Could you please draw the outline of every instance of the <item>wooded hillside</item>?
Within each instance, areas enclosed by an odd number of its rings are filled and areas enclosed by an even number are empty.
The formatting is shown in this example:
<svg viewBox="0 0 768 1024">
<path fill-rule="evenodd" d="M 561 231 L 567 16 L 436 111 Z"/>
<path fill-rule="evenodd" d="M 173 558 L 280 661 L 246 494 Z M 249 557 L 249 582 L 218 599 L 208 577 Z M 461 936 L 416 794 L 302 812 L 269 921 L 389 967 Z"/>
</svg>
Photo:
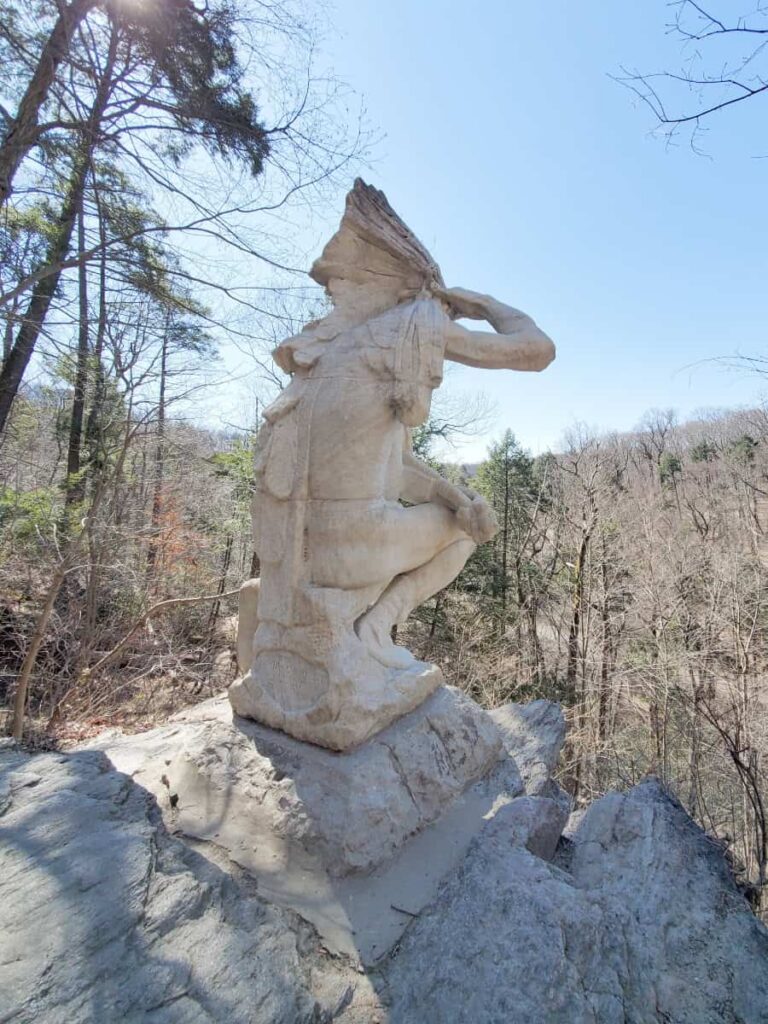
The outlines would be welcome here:
<svg viewBox="0 0 768 1024">
<path fill-rule="evenodd" d="M 342 109 L 340 86 L 312 69 L 313 29 L 293 3 L 214 3 L 198 8 L 185 0 L 41 0 L 0 2 L 0 87 L 6 100 L 0 156 L 0 331 L 0 694 L 9 728 L 33 742 L 55 744 L 109 722 L 139 725 L 221 689 L 234 677 L 232 622 L 238 585 L 256 571 L 250 533 L 252 455 L 259 406 L 281 383 L 265 352 L 308 313 L 306 296 L 283 276 L 307 264 L 291 247 L 292 215 L 305 204 L 321 204 L 348 182 L 365 140 L 357 122 Z M 472 475 L 471 484 L 491 500 L 502 527 L 496 540 L 478 550 L 454 584 L 418 610 L 403 632 L 417 654 L 440 663 L 448 680 L 487 705 L 540 696 L 562 700 L 571 721 L 563 778 L 577 803 L 655 772 L 717 841 L 726 844 L 756 906 L 764 908 L 768 858 L 768 643 L 768 414 L 758 409 L 678 424 L 672 412 L 651 412 L 633 434 L 598 437 L 576 428 L 557 452 L 533 458 L 506 434 Z M 213 385 L 216 351 L 225 342 L 241 346 L 244 370 L 259 384 L 237 430 L 212 431 L 195 411 Z M 434 424 L 416 439 L 428 456 Z M 449 464 L 443 471 L 460 479 L 466 470 Z"/>
<path fill-rule="evenodd" d="M 757 902 L 766 880 L 766 756 L 768 749 L 766 646 L 768 563 L 768 418 L 762 409 L 735 414 L 719 413 L 679 426 L 672 411 L 651 411 L 632 435 L 597 436 L 575 428 L 559 453 L 532 459 L 508 434 L 494 446 L 471 480 L 492 502 L 502 527 L 497 539 L 477 552 L 453 586 L 419 611 L 407 637 L 423 655 L 440 661 L 448 678 L 487 705 L 538 695 L 562 701 L 569 710 L 570 728 L 565 778 L 576 800 L 589 800 L 610 788 L 631 785 L 649 771 L 662 777 L 712 836 L 727 843 Z"/>
</svg>

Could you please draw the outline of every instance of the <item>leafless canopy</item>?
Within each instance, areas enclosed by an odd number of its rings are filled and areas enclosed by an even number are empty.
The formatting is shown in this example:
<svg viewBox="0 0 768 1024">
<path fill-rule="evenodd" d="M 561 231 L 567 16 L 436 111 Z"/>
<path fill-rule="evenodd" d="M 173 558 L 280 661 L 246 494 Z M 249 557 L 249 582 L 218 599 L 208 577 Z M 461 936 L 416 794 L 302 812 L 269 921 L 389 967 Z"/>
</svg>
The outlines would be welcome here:
<svg viewBox="0 0 768 1024">
<path fill-rule="evenodd" d="M 681 40 L 683 61 L 679 71 L 667 70 L 644 72 L 624 67 L 617 80 L 626 86 L 651 110 L 660 130 L 670 138 L 682 131 L 689 130 L 692 146 L 697 150 L 700 133 L 711 116 L 768 93 L 768 3 L 759 0 L 744 14 L 726 14 L 723 9 L 729 6 L 721 0 L 715 7 L 690 0 L 673 0 L 669 4 L 671 16 L 666 28 L 668 34 Z"/>
</svg>

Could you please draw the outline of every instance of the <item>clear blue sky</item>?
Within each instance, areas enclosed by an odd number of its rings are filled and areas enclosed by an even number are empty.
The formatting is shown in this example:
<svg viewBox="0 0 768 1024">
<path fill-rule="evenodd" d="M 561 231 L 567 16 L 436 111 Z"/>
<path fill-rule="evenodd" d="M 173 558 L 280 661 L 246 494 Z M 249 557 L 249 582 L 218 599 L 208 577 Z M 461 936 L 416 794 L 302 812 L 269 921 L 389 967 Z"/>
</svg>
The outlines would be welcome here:
<svg viewBox="0 0 768 1024">
<path fill-rule="evenodd" d="M 694 154 L 685 136 L 672 148 L 652 134 L 653 114 L 612 78 L 624 66 L 645 71 L 679 70 L 685 58 L 678 39 L 666 32 L 671 13 L 666 0 L 440 0 L 334 0 L 330 13 L 336 30 L 327 34 L 318 58 L 363 99 L 371 128 L 381 133 L 363 177 L 380 188 L 440 263 L 447 283 L 490 293 L 530 313 L 558 345 L 558 359 L 541 375 L 456 367 L 444 387 L 456 397 L 484 392 L 495 410 L 486 433 L 446 456 L 469 461 L 482 458 L 490 441 L 508 427 L 534 452 L 557 447 L 565 431 L 577 421 L 604 430 L 630 430 L 648 409 L 674 407 L 683 419 L 699 410 L 755 404 L 768 387 L 759 377 L 727 370 L 715 360 L 737 354 L 765 354 L 768 317 L 768 94 L 713 117 L 701 142 L 708 156 Z M 223 366 L 235 379 L 223 386 L 217 408 L 221 422 L 247 424 L 240 390 L 250 374 L 240 352 L 227 346 Z M 336 209 L 317 211 L 310 224 L 295 221 L 296 243 L 310 261 L 335 228 L 344 207 L 341 194 Z M 718 13 L 743 14 L 738 0 L 717 0 Z"/>
<path fill-rule="evenodd" d="M 761 381 L 700 362 L 737 352 L 765 352 L 768 294 L 766 178 L 768 174 L 768 100 L 761 97 L 712 120 L 704 144 L 711 158 L 696 156 L 684 142 L 672 149 L 649 135 L 652 116 L 608 76 L 624 64 L 646 70 L 680 67 L 680 45 L 664 33 L 669 14 L 664 0 L 551 0 L 547 2 L 440 0 L 336 0 L 333 17 L 339 35 L 326 39 L 324 59 L 364 98 L 370 121 L 384 133 L 366 177 L 383 191 L 440 262 L 447 282 L 489 292 L 529 312 L 558 343 L 558 360 L 542 375 L 460 369 L 449 380 L 453 391 L 484 391 L 497 406 L 489 436 L 510 427 L 525 445 L 537 451 L 554 445 L 574 420 L 607 429 L 630 429 L 648 408 L 673 406 L 685 417 L 700 408 L 747 404 L 759 398 Z M 487 436 L 459 452 L 462 458 L 475 458 L 485 450 Z"/>
</svg>

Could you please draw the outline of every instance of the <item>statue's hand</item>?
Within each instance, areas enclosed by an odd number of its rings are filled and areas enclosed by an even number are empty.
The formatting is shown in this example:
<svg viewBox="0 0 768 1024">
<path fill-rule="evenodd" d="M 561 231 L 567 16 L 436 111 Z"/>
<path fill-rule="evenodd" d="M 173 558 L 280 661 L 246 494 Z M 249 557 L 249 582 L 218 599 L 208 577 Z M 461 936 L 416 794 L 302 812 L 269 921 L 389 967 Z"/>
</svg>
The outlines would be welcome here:
<svg viewBox="0 0 768 1024">
<path fill-rule="evenodd" d="M 488 305 L 495 301 L 489 296 L 462 288 L 444 288 L 437 294 L 442 299 L 447 302 L 458 317 L 480 320 L 486 320 L 488 316 Z"/>
<path fill-rule="evenodd" d="M 485 543 L 495 536 L 499 528 L 495 515 L 485 499 L 477 494 L 469 504 L 462 506 L 456 513 L 459 526 L 478 544 Z"/>
</svg>

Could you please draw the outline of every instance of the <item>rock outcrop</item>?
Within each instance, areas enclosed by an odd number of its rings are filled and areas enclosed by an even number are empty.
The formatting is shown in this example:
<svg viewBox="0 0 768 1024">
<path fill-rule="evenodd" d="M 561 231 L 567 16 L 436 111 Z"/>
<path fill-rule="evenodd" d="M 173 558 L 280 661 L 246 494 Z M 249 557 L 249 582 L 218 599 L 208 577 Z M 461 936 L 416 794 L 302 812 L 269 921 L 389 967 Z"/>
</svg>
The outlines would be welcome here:
<svg viewBox="0 0 768 1024">
<path fill-rule="evenodd" d="M 505 751 L 503 734 L 490 715 L 459 691 L 443 686 L 419 707 L 352 752 L 340 754 L 300 741 L 252 721 L 234 716 L 227 699 L 211 699 L 146 733 L 135 735 L 105 734 L 90 743 L 156 796 L 169 828 L 179 835 L 206 842 L 257 880 L 260 892 L 273 903 L 295 911 L 314 925 L 327 948 L 373 965 L 388 953 L 412 919 L 434 898 L 443 879 L 460 861 L 487 816 L 525 791 L 515 760 Z M 566 819 L 559 820 L 555 842 Z M 534 822 L 520 823 L 527 832 Z"/>
<path fill-rule="evenodd" d="M 247 879 L 234 877 L 168 835 L 151 795 L 114 769 L 102 753 L 79 752 L 67 755 L 4 756 L 0 787 L 0 887 L 3 919 L 0 964 L 0 1020 L 22 1024 L 135 1021 L 251 1024 L 256 1021 L 296 1024 L 333 1020 L 364 980 L 338 968 L 332 959 L 318 952 L 314 931 L 296 917 L 259 899 Z"/>
<path fill-rule="evenodd" d="M 522 708 L 508 707 L 493 714 L 508 754 L 486 780 L 488 804 L 476 793 L 443 833 L 434 824 L 405 844 L 419 863 L 437 856 L 472 808 L 478 813 L 425 904 L 410 903 L 406 889 L 393 902 L 408 922 L 398 944 L 369 967 L 361 956 L 333 954 L 306 917 L 276 904 L 263 884 L 215 841 L 174 838 L 170 789 L 164 784 L 165 822 L 154 797 L 97 751 L 28 755 L 9 749 L 0 752 L 0 897 L 4 919 L 0 945 L 0 1021 L 82 1024 L 117 1020 L 171 1024 L 260 1024 L 337 1021 L 341 1024 L 657 1024 L 761 1024 L 768 1021 L 768 932 L 750 912 L 721 854 L 659 783 L 651 779 L 624 794 L 609 794 L 572 819 L 558 843 L 565 816 L 563 795 L 550 779 L 563 734 L 560 711 L 544 701 Z"/>
<path fill-rule="evenodd" d="M 555 867 L 522 848 L 500 814 L 481 836 L 432 906 L 413 924 L 386 973 L 392 1021 L 491 1022 L 566 1024 L 759 1024 L 768 1020 L 768 932 L 753 916 L 733 883 L 721 853 L 653 779 L 623 795 L 610 794 L 588 809 Z"/>
<path fill-rule="evenodd" d="M 494 768 L 502 749 L 502 738 L 491 717 L 458 690 L 443 686 L 419 707 L 354 751 L 342 755 L 298 740 L 248 719 L 236 717 L 226 697 L 206 701 L 156 729 L 139 735 L 103 734 L 87 746 L 104 751 L 119 770 L 125 771 L 156 796 L 171 825 L 188 836 L 212 841 L 230 851 L 257 840 L 281 858 L 317 858 L 333 878 L 372 870 L 393 855 L 405 840 L 439 818 L 459 795 Z"/>
<path fill-rule="evenodd" d="M 508 703 L 490 712 L 490 716 L 500 730 L 504 747 L 514 759 L 528 794 L 533 796 L 552 795 L 556 793 L 552 779 L 565 738 L 565 722 L 560 706 L 548 700 L 538 700 L 523 704 Z"/>
</svg>

